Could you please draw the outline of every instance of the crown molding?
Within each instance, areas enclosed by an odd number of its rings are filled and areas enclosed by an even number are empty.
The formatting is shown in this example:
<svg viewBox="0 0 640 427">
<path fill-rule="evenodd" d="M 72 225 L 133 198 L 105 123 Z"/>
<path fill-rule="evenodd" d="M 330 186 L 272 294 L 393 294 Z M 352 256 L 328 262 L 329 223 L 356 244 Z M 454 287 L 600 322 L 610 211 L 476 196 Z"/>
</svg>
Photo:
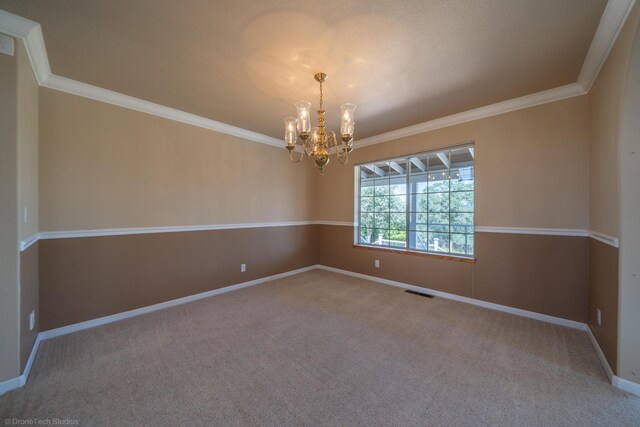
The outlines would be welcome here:
<svg viewBox="0 0 640 427">
<path fill-rule="evenodd" d="M 581 86 L 576 83 L 572 83 L 567 85 L 509 100 L 500 102 L 444 117 L 362 139 L 357 142 L 357 147 L 363 147 L 418 134 L 463 123 L 485 118 L 509 112 L 565 99 L 586 94 L 587 93 Z"/>
<path fill-rule="evenodd" d="M 284 142 L 276 138 L 230 125 L 200 116 L 140 99 L 102 88 L 53 74 L 49 74 L 40 84 L 44 87 L 95 100 L 157 116 L 210 130 L 277 147 L 284 147 Z"/>
<path fill-rule="evenodd" d="M 24 40 L 25 47 L 37 81 L 41 85 L 46 78 L 51 75 L 51 71 L 48 60 L 48 57 L 40 24 L 22 17 L 12 14 L 0 9 L 0 32 L 7 34 L 13 37 Z"/>
<path fill-rule="evenodd" d="M 607 5 L 601 19 L 598 27 L 591 44 L 577 80 L 579 85 L 589 92 L 608 56 L 636 0 L 608 0 Z"/>
<path fill-rule="evenodd" d="M 280 139 L 241 128 L 109 90 L 56 75 L 51 72 L 41 27 L 38 23 L 4 11 L 0 9 L 0 32 L 23 39 L 36 77 L 40 85 L 52 89 L 177 121 L 245 139 L 282 148 L 285 144 Z M 563 86 L 459 113 L 362 139 L 356 142 L 358 147 L 367 146 L 492 116 L 586 94 L 593 84 L 636 0 L 609 0 L 602 17 L 579 75 L 577 82 Z"/>
</svg>

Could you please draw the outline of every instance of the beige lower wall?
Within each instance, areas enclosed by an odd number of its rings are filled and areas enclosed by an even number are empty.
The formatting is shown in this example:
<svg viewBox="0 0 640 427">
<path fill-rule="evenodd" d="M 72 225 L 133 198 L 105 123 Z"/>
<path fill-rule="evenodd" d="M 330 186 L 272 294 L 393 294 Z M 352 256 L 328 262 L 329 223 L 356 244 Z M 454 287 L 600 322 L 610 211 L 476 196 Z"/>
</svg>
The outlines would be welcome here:
<svg viewBox="0 0 640 427">
<path fill-rule="evenodd" d="M 44 240 L 39 242 L 40 300 L 41 330 L 47 330 L 203 292 L 313 265 L 317 263 L 317 226 L 311 225 L 148 234 Z M 242 274 L 239 266 L 244 262 L 248 270 Z"/>
<path fill-rule="evenodd" d="M 37 242 L 20 253 L 20 310 L 21 314 L 20 319 L 20 372 L 23 372 L 26 364 L 31 352 L 39 331 L 39 321 L 40 317 L 39 310 L 39 243 Z M 33 330 L 29 330 L 29 315 L 33 309 L 35 312 L 35 324 Z"/>
<path fill-rule="evenodd" d="M 477 262 L 474 267 L 473 284 L 473 297 L 478 299 L 531 311 L 586 323 L 588 302 L 588 238 L 582 237 L 492 233 L 476 233 L 475 242 L 475 255 Z"/>
<path fill-rule="evenodd" d="M 490 233 L 476 233 L 475 239 L 477 263 L 471 263 L 398 253 L 354 248 L 353 228 L 345 226 L 319 225 L 320 264 L 464 296 L 580 322 L 587 322 L 588 294 L 587 282 L 588 239 L 583 237 L 546 236 L 534 235 Z M 375 259 L 380 260 L 380 268 L 374 268 Z"/>
<path fill-rule="evenodd" d="M 618 335 L 618 306 L 619 298 L 618 271 L 619 253 L 618 249 L 594 239 L 589 239 L 589 313 L 588 324 L 600 346 L 611 368 L 617 373 Z M 597 324 L 597 309 L 602 311 L 602 325 Z"/>
<path fill-rule="evenodd" d="M 353 248 L 353 227 L 326 225 L 275 227 L 43 240 L 39 242 L 40 302 L 41 330 L 47 330 L 207 291 L 312 265 L 319 264 L 397 281 L 580 322 L 588 320 L 587 277 L 588 239 L 579 237 L 543 236 L 489 233 L 476 233 L 476 262 L 472 263 L 421 256 Z M 240 263 L 247 263 L 247 272 L 240 273 Z M 380 268 L 374 268 L 374 259 L 380 260 Z"/>
</svg>

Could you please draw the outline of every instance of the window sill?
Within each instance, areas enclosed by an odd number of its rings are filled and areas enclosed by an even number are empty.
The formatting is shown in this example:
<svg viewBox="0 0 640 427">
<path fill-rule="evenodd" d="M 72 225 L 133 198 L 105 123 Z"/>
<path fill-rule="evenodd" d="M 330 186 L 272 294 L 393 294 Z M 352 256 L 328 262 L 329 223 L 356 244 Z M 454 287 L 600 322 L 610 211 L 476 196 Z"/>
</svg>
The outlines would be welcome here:
<svg viewBox="0 0 640 427">
<path fill-rule="evenodd" d="M 374 246 L 370 246 L 359 244 L 354 244 L 353 248 L 357 249 L 400 254 L 419 256 L 430 258 L 438 259 L 461 262 L 466 263 L 475 263 L 477 259 L 467 257 L 451 255 L 440 254 L 425 252 L 415 251 L 404 249 L 396 249 Z"/>
</svg>

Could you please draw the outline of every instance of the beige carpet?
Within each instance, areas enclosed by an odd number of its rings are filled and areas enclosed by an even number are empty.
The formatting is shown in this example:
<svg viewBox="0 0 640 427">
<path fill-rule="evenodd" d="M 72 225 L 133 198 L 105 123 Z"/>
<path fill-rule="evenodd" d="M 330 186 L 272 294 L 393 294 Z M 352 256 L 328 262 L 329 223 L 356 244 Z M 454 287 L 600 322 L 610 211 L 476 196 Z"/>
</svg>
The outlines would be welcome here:
<svg viewBox="0 0 640 427">
<path fill-rule="evenodd" d="M 323 271 L 314 271 L 43 342 L 26 387 L 0 397 L 0 424 L 4 418 L 70 419 L 82 425 L 288 425 L 543 426 L 640 425 L 640 399 L 609 386 L 586 333 L 439 298 L 431 300 L 390 287 Z"/>
</svg>

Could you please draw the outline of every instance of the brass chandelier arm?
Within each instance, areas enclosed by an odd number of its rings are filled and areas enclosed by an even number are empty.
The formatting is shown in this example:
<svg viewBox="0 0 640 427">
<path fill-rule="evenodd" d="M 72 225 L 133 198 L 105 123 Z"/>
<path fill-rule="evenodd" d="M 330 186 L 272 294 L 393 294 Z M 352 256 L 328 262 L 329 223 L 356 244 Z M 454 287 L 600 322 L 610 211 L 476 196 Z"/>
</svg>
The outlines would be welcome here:
<svg viewBox="0 0 640 427">
<path fill-rule="evenodd" d="M 336 156 L 339 162 L 344 165 L 348 163 L 348 157 L 349 153 L 348 146 L 344 143 L 342 143 L 342 147 L 340 147 L 336 146 Z"/>
<path fill-rule="evenodd" d="M 347 164 L 348 160 L 349 149 L 349 145 L 341 139 L 339 143 L 334 131 L 330 131 L 328 137 L 328 141 L 329 147 L 335 149 L 336 156 L 341 164 Z"/>
</svg>

